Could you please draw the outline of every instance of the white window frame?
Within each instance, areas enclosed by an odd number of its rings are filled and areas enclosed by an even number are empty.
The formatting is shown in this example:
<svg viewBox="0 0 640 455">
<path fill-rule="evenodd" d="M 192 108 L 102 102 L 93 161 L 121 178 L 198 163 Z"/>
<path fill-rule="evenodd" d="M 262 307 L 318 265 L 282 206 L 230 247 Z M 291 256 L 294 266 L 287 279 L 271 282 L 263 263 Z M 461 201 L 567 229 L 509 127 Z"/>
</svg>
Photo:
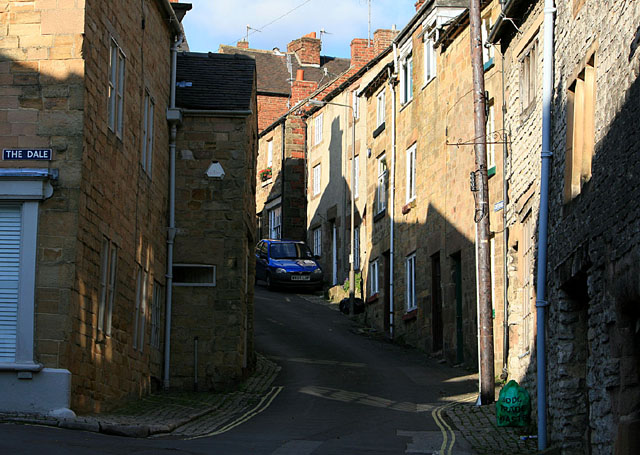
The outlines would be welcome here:
<svg viewBox="0 0 640 455">
<path fill-rule="evenodd" d="M 146 173 L 150 176 L 152 175 L 152 163 L 154 139 L 154 120 L 155 102 L 148 90 L 145 90 L 145 94 L 143 112 L 143 128 L 142 151 L 142 156 L 141 158 L 142 166 Z"/>
<path fill-rule="evenodd" d="M 356 120 L 359 119 L 359 114 L 360 106 L 358 94 L 357 90 L 353 90 L 352 93 L 352 101 L 353 115 Z"/>
<path fill-rule="evenodd" d="M 273 139 L 271 139 L 267 141 L 267 168 L 271 168 L 273 164 Z"/>
<path fill-rule="evenodd" d="M 119 46 L 116 40 L 112 37 L 110 41 L 109 81 L 108 82 L 108 128 L 112 131 L 121 139 L 123 134 L 124 92 L 125 79 L 126 55 Z"/>
<path fill-rule="evenodd" d="M 418 145 L 414 144 L 406 150 L 406 202 L 408 203 L 416 199 L 416 152 L 417 146 Z"/>
<path fill-rule="evenodd" d="M 406 257 L 405 264 L 405 270 L 406 286 L 405 291 L 406 313 L 417 309 L 417 304 L 415 290 L 415 276 L 416 256 L 415 252 Z"/>
<path fill-rule="evenodd" d="M 137 269 L 136 292 L 136 296 L 134 316 L 133 348 L 139 350 L 141 353 L 144 349 L 144 341 L 147 301 L 147 296 L 149 276 L 149 271 L 138 264 Z"/>
<path fill-rule="evenodd" d="M 369 265 L 369 278 L 370 294 L 371 296 L 379 293 L 379 264 L 378 259 L 374 259 L 376 260 L 371 261 Z"/>
<path fill-rule="evenodd" d="M 321 163 L 319 163 L 313 167 L 313 196 L 316 196 L 320 194 L 322 186 L 321 183 L 322 172 L 321 169 Z"/>
<path fill-rule="evenodd" d="M 424 40 L 424 85 L 426 85 L 436 77 L 437 65 L 436 55 L 435 50 L 433 37 L 425 35 Z"/>
<path fill-rule="evenodd" d="M 312 230 L 313 248 L 313 254 L 320 257 L 322 254 L 322 231 L 321 227 L 318 227 Z"/>
<path fill-rule="evenodd" d="M 388 171 L 386 163 L 386 155 L 382 154 L 377 160 L 378 166 L 378 175 L 376 193 L 376 214 L 383 212 L 386 208 L 387 204 L 387 196 L 386 185 L 387 175 Z"/>
<path fill-rule="evenodd" d="M 488 38 L 492 24 L 491 19 L 488 15 L 482 18 L 481 29 L 482 45 L 483 61 L 483 65 L 485 72 L 493 63 L 495 52 L 494 46 L 488 42 Z"/>
<path fill-rule="evenodd" d="M 400 80 L 400 86 L 401 104 L 406 104 L 410 102 L 413 98 L 413 58 L 411 52 L 401 60 L 400 65 L 400 71 L 401 75 Z"/>
<path fill-rule="evenodd" d="M 97 325 L 98 333 L 104 336 L 110 336 L 111 334 L 113 309 L 115 296 L 115 292 L 117 272 L 117 246 L 106 237 L 103 237 L 103 241 L 101 257 L 100 290 L 100 295 Z"/>
<path fill-rule="evenodd" d="M 384 89 L 376 96 L 376 127 L 380 127 L 381 125 L 385 123 L 385 93 Z"/>
<path fill-rule="evenodd" d="M 538 41 L 536 38 L 524 51 L 519 61 L 520 65 L 520 79 L 519 83 L 520 91 L 521 109 L 524 111 L 535 102 L 537 89 L 537 63 Z"/>
<path fill-rule="evenodd" d="M 496 165 L 495 160 L 495 140 L 494 136 L 495 128 L 495 111 L 494 104 L 495 104 L 493 100 L 487 100 L 487 113 L 488 113 L 485 126 L 486 128 L 486 141 L 487 169 L 495 168 Z"/>
<path fill-rule="evenodd" d="M 150 343 L 152 347 L 158 349 L 160 348 L 161 330 L 161 320 L 164 292 L 164 287 L 158 282 L 154 280 L 153 287 L 153 291 L 151 314 L 151 334 Z"/>
<path fill-rule="evenodd" d="M 269 221 L 269 237 L 272 239 L 281 239 L 282 229 L 282 206 L 278 206 L 268 211 Z"/>
<path fill-rule="evenodd" d="M 18 301 L 16 328 L 16 345 L 13 362 L 1 361 L 0 365 L 3 370 L 24 371 L 39 371 L 42 366 L 34 362 L 35 277 L 37 245 L 37 232 L 39 208 L 39 202 L 53 195 L 53 189 L 48 180 L 48 176 L 43 173 L 41 178 L 30 178 L 26 180 L 22 176 L 12 175 L 0 175 L 0 193 L 6 195 L 2 202 L 10 205 L 15 203 L 20 207 L 21 215 L 20 262 L 19 268 Z M 12 172 L 8 168 L 4 171 Z"/>
<path fill-rule="evenodd" d="M 323 137 L 323 114 L 321 111 L 314 119 L 314 145 L 317 145 L 322 141 Z"/>
<path fill-rule="evenodd" d="M 353 190 L 354 194 L 354 198 L 358 198 L 359 194 L 359 171 L 360 173 L 359 166 L 359 155 L 355 155 L 355 160 L 353 164 L 354 178 L 354 186 Z"/>
</svg>

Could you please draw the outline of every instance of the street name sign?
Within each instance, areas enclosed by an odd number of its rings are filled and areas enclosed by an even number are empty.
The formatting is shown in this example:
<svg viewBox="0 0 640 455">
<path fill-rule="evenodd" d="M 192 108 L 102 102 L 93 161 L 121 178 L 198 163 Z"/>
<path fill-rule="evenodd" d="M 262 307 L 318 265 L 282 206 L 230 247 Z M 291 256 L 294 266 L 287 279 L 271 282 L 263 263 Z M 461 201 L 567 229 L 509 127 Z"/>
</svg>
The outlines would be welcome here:
<svg viewBox="0 0 640 455">
<path fill-rule="evenodd" d="M 52 149 L 4 149 L 2 159 L 5 160 L 52 160 Z"/>
</svg>

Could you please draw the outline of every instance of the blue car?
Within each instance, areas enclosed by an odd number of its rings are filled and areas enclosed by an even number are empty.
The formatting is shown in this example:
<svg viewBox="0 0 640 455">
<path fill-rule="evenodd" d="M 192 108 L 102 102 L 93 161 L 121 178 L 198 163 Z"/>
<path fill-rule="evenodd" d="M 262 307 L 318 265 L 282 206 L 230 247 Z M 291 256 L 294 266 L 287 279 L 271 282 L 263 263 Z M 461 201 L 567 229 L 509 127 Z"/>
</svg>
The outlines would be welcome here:
<svg viewBox="0 0 640 455">
<path fill-rule="evenodd" d="M 267 287 L 271 290 L 278 286 L 301 287 L 316 290 L 321 290 L 323 285 L 323 272 L 315 257 L 304 242 L 288 240 L 275 240 L 265 239 L 258 242 L 255 252 L 256 256 L 256 280 L 266 281 Z"/>
</svg>

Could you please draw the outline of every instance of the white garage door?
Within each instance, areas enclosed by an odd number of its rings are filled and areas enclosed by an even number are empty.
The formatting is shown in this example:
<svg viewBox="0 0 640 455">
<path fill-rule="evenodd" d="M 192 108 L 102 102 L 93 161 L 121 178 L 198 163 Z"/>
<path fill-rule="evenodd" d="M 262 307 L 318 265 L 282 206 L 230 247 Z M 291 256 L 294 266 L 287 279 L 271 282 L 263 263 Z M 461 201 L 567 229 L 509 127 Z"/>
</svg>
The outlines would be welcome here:
<svg viewBox="0 0 640 455">
<path fill-rule="evenodd" d="M 21 231 L 21 207 L 16 205 L 0 205 L 0 362 L 15 362 L 17 323 L 18 294 L 20 259 Z"/>
</svg>

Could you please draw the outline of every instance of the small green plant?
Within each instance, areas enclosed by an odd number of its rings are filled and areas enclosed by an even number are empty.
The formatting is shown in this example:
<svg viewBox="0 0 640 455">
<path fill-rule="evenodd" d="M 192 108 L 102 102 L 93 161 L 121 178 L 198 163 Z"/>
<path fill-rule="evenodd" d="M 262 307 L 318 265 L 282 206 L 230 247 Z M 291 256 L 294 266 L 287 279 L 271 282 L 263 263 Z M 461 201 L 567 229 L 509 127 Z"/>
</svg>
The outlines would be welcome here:
<svg viewBox="0 0 640 455">
<path fill-rule="evenodd" d="M 361 294 L 362 275 L 360 271 L 355 273 L 355 293 L 357 294 Z M 344 283 L 343 286 L 344 291 L 347 292 L 349 291 L 349 279 L 347 278 Z"/>
</svg>

